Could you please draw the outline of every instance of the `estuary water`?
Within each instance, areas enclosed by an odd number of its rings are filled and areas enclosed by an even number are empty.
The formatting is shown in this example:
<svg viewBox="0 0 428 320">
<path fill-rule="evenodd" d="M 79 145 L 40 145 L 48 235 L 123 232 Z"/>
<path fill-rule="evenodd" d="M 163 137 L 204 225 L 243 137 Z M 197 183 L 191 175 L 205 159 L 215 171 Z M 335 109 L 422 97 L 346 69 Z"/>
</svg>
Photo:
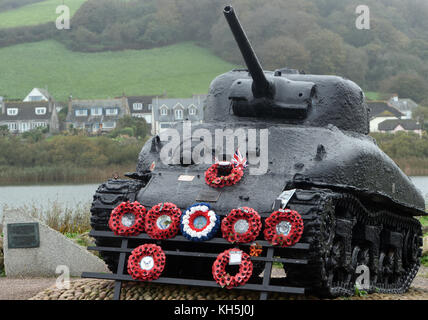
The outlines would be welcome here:
<svg viewBox="0 0 428 320">
<path fill-rule="evenodd" d="M 74 185 L 35 185 L 13 186 L 0 186 L 0 208 L 3 208 L 5 204 L 8 207 L 12 207 L 33 206 L 38 208 L 42 208 L 48 206 L 54 202 L 60 204 L 66 208 L 72 208 L 79 205 L 84 205 L 90 203 L 95 192 L 99 184 L 76 184 Z M 425 177 L 410 177 L 418 189 L 422 192 L 422 193 L 428 203 L 428 177 L 424 176 Z"/>
</svg>

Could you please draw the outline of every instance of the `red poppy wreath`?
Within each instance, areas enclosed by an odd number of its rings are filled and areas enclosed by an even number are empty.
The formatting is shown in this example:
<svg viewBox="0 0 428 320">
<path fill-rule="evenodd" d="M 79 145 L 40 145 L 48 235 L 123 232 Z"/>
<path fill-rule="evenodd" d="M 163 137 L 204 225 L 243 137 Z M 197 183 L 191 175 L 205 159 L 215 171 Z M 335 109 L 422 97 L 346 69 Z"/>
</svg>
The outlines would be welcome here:
<svg viewBox="0 0 428 320">
<path fill-rule="evenodd" d="M 141 280 L 146 281 L 155 280 L 159 278 L 161 274 L 164 269 L 166 260 L 165 255 L 162 249 L 158 246 L 154 244 L 144 244 L 134 249 L 131 254 L 128 260 L 128 267 L 127 265 L 128 272 L 134 280 Z"/>
<path fill-rule="evenodd" d="M 286 247 L 291 246 L 297 243 L 300 239 L 303 233 L 304 226 L 302 216 L 296 211 L 288 209 L 281 209 L 274 212 L 265 220 L 265 226 L 264 233 L 265 239 L 273 245 L 278 245 L 282 247 Z"/>
<path fill-rule="evenodd" d="M 112 212 L 110 216 L 108 225 L 111 230 L 117 235 L 122 236 L 130 236 L 137 235 L 144 231 L 144 224 L 146 209 L 144 206 L 137 202 L 130 203 L 129 201 L 127 202 L 123 202 L 115 208 Z"/>
<path fill-rule="evenodd" d="M 219 162 L 221 163 L 216 163 L 211 166 L 205 173 L 205 180 L 208 185 L 215 188 L 222 188 L 226 186 L 232 186 L 240 181 L 244 174 L 244 169 L 243 165 L 239 165 L 235 166 L 231 163 L 225 163 Z"/>
<path fill-rule="evenodd" d="M 174 204 L 166 202 L 167 203 L 160 203 L 150 209 L 146 216 L 145 224 L 145 228 L 146 232 L 151 238 L 156 239 L 168 239 L 174 237 L 178 233 L 180 225 L 181 210 Z"/>
<path fill-rule="evenodd" d="M 212 266 L 212 272 L 214 280 L 223 288 L 231 289 L 238 286 L 244 285 L 248 281 L 252 274 L 253 269 L 253 265 L 248 254 L 245 253 L 238 249 L 230 249 L 220 253 Z M 233 276 L 226 272 L 226 267 L 229 263 L 230 259 L 230 253 L 234 251 L 241 252 L 241 262 L 238 273 Z"/>
<path fill-rule="evenodd" d="M 261 219 L 259 215 L 254 209 L 247 207 L 241 207 L 243 208 L 234 209 L 222 220 L 221 229 L 223 237 L 230 242 L 235 243 L 247 243 L 252 242 L 256 239 L 260 232 L 262 226 Z"/>
</svg>

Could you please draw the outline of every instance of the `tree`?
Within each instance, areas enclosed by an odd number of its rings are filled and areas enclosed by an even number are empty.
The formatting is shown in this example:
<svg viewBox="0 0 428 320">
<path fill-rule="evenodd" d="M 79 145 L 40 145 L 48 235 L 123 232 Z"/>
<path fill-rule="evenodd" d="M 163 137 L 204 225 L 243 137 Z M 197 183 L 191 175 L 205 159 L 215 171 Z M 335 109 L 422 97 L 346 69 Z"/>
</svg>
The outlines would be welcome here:
<svg viewBox="0 0 428 320">
<path fill-rule="evenodd" d="M 413 74 L 398 74 L 400 75 L 393 76 L 387 79 L 382 83 L 381 87 L 384 92 L 396 93 L 403 98 L 412 98 L 415 102 L 419 102 L 428 97 L 428 86 L 425 81 L 421 76 Z"/>
<path fill-rule="evenodd" d="M 342 38 L 338 35 L 328 30 L 324 29 L 309 36 L 305 42 L 305 47 L 310 53 L 309 73 L 318 74 L 337 74 L 339 70 L 343 67 L 346 57 L 344 45 Z"/>
<path fill-rule="evenodd" d="M 121 134 L 133 136 L 140 139 L 144 139 L 150 132 L 150 127 L 147 123 L 144 118 L 138 118 L 130 116 L 125 116 L 119 120 L 115 129 L 110 134 L 110 136 L 115 137 Z"/>
<path fill-rule="evenodd" d="M 284 36 L 280 36 L 268 39 L 259 51 L 261 56 L 263 67 L 270 70 L 286 67 L 302 70 L 304 70 L 308 67 L 309 61 L 309 55 L 302 44 L 291 38 Z"/>
</svg>

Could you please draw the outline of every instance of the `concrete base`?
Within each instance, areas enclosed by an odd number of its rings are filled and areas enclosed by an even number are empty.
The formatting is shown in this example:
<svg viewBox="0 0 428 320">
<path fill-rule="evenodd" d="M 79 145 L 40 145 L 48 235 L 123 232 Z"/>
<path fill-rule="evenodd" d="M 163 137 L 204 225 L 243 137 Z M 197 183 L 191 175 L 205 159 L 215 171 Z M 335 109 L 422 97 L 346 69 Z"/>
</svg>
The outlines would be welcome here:
<svg viewBox="0 0 428 320">
<path fill-rule="evenodd" d="M 3 213 L 4 251 L 4 260 L 6 276 L 17 277 L 52 277 L 59 276 L 56 272 L 58 266 L 67 266 L 71 276 L 75 276 L 80 277 L 82 272 L 86 271 L 93 272 L 109 272 L 107 267 L 103 261 L 88 251 L 84 247 L 80 246 L 60 233 L 52 229 L 43 223 L 23 212 L 15 210 L 8 210 Z M 14 249 L 9 249 L 8 246 L 7 224 L 16 223 L 27 223 L 30 222 L 39 222 L 40 247 L 36 248 Z"/>
</svg>

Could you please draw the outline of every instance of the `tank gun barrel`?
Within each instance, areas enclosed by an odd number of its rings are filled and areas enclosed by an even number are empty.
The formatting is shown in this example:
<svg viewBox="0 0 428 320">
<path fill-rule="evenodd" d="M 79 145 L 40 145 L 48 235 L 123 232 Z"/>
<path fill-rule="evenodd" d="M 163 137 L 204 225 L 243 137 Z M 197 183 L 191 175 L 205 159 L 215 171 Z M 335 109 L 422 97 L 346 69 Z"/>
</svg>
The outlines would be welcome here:
<svg viewBox="0 0 428 320">
<path fill-rule="evenodd" d="M 258 98 L 262 97 L 266 97 L 270 95 L 270 86 L 271 86 L 264 73 L 260 63 L 246 35 L 232 6 L 226 6 L 224 9 L 224 15 L 229 25 L 243 57 L 248 68 L 250 74 L 253 79 L 253 84 L 252 89 L 254 97 Z"/>
</svg>

